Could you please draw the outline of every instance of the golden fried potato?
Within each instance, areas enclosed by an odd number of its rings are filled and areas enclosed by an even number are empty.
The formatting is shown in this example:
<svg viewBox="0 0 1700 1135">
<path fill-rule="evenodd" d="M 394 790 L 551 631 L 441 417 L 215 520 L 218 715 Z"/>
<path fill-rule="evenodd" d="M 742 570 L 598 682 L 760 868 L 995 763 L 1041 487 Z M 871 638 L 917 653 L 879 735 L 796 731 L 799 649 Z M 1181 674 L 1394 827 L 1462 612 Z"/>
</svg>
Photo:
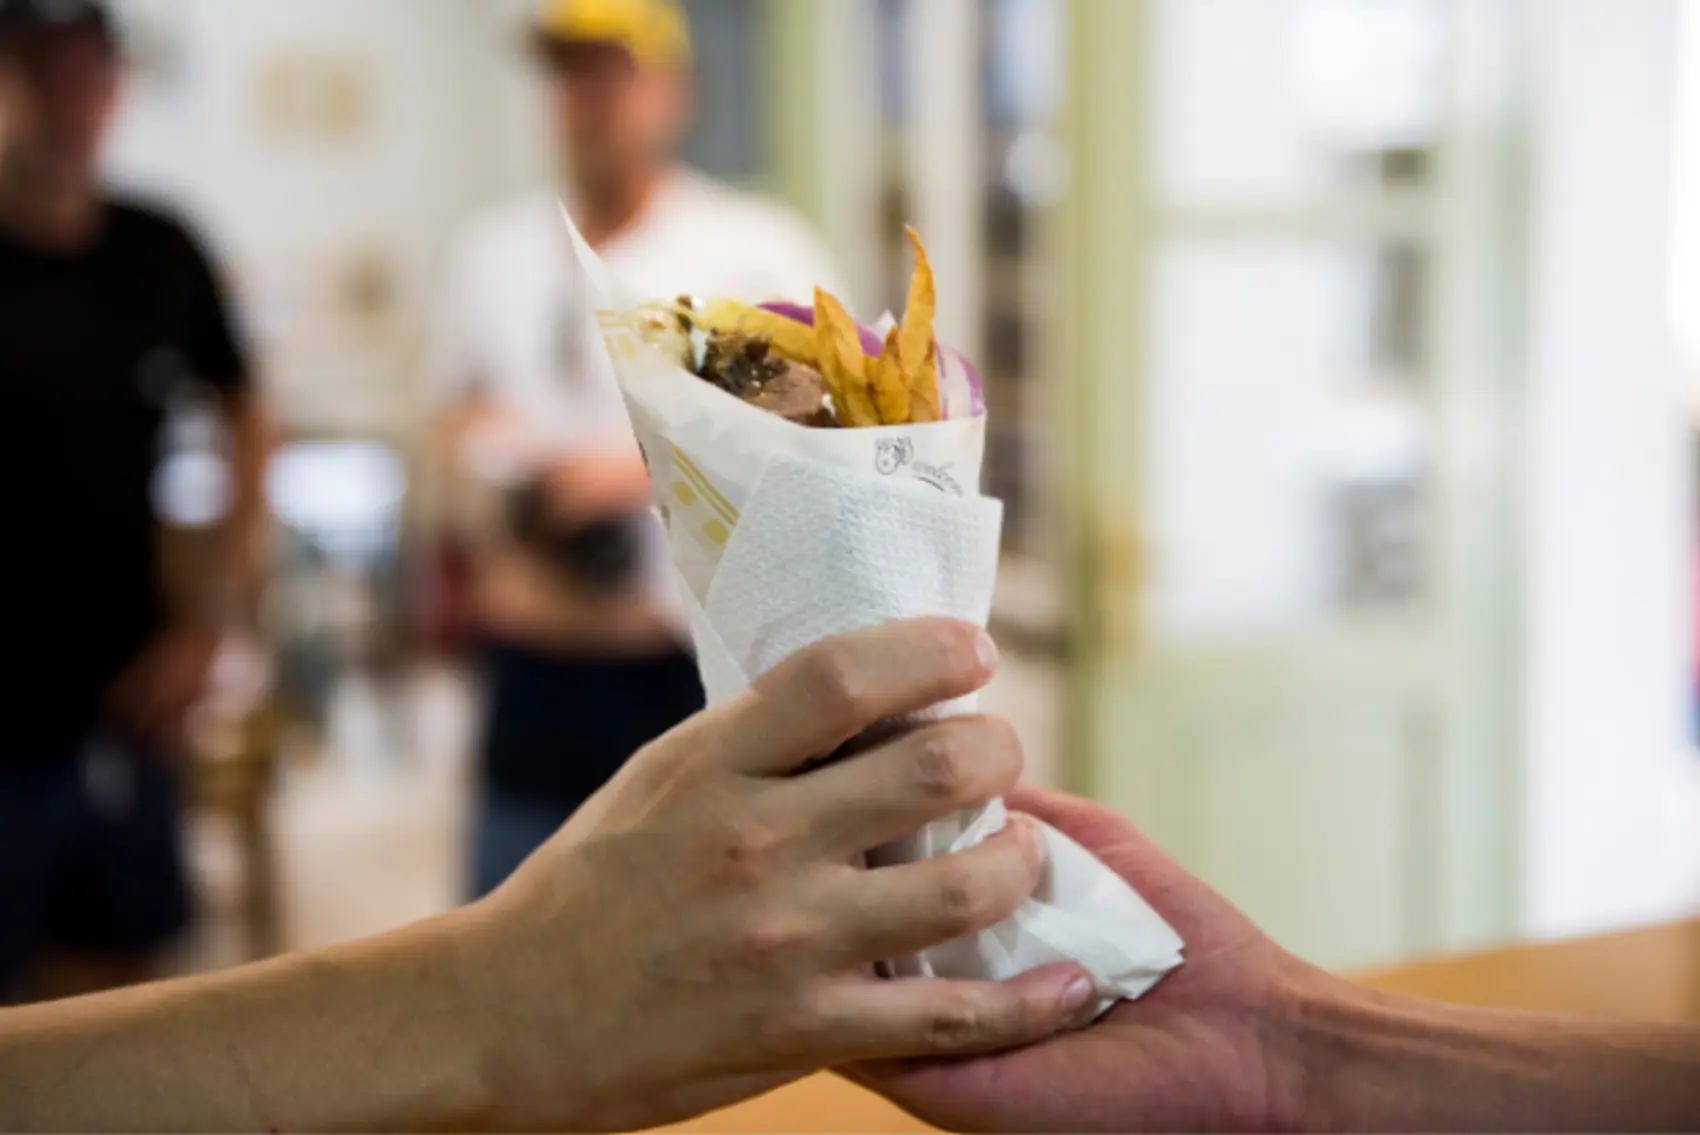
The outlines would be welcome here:
<svg viewBox="0 0 1700 1135">
<path fill-rule="evenodd" d="M 939 390 L 939 371 L 936 351 L 929 351 L 921 365 L 906 374 L 910 390 L 910 421 L 917 424 L 940 422 L 942 416 L 942 408 Z"/>
<path fill-rule="evenodd" d="M 895 326 L 889 330 L 880 357 L 872 363 L 872 383 L 877 411 L 883 425 L 909 424 L 911 417 L 911 392 L 900 362 L 900 329 Z"/>
<path fill-rule="evenodd" d="M 693 323 L 712 334 L 758 336 L 768 339 L 774 353 L 791 361 L 818 368 L 817 338 L 814 329 L 789 318 L 737 300 L 715 299 L 689 314 Z"/>
<path fill-rule="evenodd" d="M 899 326 L 899 364 L 910 391 L 909 420 L 918 423 L 937 422 L 941 416 L 938 368 L 934 327 L 937 303 L 936 282 L 926 250 L 914 228 L 908 226 L 906 233 L 915 253 L 915 264 L 902 320 Z"/>
<path fill-rule="evenodd" d="M 831 394 L 840 424 L 849 428 L 873 427 L 881 424 L 867 373 L 870 362 L 863 353 L 857 326 L 837 299 L 818 287 L 815 293 L 815 332 L 817 343 L 818 367 Z"/>
</svg>

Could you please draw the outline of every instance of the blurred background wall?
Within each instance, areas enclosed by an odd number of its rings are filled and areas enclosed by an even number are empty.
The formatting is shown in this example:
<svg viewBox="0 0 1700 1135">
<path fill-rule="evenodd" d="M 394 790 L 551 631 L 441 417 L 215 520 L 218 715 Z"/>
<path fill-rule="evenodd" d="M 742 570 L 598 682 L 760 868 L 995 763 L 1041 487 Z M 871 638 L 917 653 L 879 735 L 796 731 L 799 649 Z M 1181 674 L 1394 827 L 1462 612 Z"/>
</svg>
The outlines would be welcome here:
<svg viewBox="0 0 1700 1135">
<path fill-rule="evenodd" d="M 1686 5 L 1655 5 L 1615 11 L 1580 4 L 1543 28 L 1534 125 L 1528 394 L 1527 714 L 1525 913 L 1534 927 L 1559 931 L 1653 917 L 1694 901 L 1697 782 L 1691 735 L 1680 708 L 1691 699 L 1692 440 L 1683 407 L 1691 404 L 1672 349 L 1668 298 L 1672 255 L 1672 160 L 1693 148 L 1687 132 L 1675 133 L 1679 29 L 1697 15 Z M 1681 64 L 1691 72 L 1698 60 L 1684 51 Z"/>
<path fill-rule="evenodd" d="M 987 486 L 1010 504 L 1007 560 L 995 620 L 1009 657 L 994 702 L 1022 728 L 1037 779 L 1089 792 L 1126 811 L 1299 951 L 1330 965 L 1357 965 L 1508 937 L 1596 929 L 1690 910 L 1700 889 L 1700 757 L 1695 750 L 1692 380 L 1698 248 L 1692 4 L 1518 0 L 697 0 L 702 120 L 688 152 L 713 173 L 780 196 L 822 227 L 866 316 L 902 301 L 904 221 L 925 233 L 940 273 L 942 334 L 982 360 L 994 422 Z M 419 352 L 446 237 L 475 206 L 550 177 L 537 97 L 518 46 L 524 0 L 129 0 L 136 68 L 113 176 L 186 200 L 229 267 L 290 437 L 272 484 L 282 528 L 269 643 L 307 724 L 274 802 L 287 941 L 319 941 L 419 913 L 453 898 L 470 690 L 434 627 L 439 509 L 419 390 Z"/>
</svg>

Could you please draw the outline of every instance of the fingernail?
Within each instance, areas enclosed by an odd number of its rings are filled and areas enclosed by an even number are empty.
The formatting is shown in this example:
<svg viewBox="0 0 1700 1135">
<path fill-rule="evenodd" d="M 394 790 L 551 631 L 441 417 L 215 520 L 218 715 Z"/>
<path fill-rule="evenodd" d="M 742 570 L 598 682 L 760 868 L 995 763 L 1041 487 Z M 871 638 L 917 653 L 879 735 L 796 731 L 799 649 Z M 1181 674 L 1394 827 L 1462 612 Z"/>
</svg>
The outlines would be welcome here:
<svg viewBox="0 0 1700 1135">
<path fill-rule="evenodd" d="M 983 668 L 989 671 L 996 669 L 1000 658 L 1000 651 L 987 631 L 981 629 L 977 635 L 975 650 Z"/>
<path fill-rule="evenodd" d="M 1091 979 L 1081 975 L 1069 983 L 1063 994 L 1062 1005 L 1064 1015 L 1072 1022 L 1096 1000 L 1096 989 Z"/>
</svg>

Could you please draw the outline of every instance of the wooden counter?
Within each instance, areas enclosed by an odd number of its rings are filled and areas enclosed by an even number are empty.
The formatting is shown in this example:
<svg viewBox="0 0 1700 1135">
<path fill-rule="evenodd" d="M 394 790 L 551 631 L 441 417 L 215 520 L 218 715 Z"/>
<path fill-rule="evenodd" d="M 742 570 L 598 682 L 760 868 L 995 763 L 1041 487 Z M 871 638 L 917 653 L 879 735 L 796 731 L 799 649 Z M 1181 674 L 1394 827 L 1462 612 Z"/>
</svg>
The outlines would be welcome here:
<svg viewBox="0 0 1700 1135">
<path fill-rule="evenodd" d="M 1638 930 L 1563 942 L 1515 946 L 1411 964 L 1357 976 L 1364 984 L 1386 991 L 1478 1006 L 1569 1013 L 1650 1021 L 1700 1022 L 1700 918 Z"/>
<path fill-rule="evenodd" d="M 911 1117 L 876 1095 L 831 1075 L 817 1075 L 760 1098 L 666 1130 L 733 1135 L 785 1135 L 789 1133 L 819 1133 L 826 1135 L 882 1135 L 932 1132 L 937 1130 Z"/>
<path fill-rule="evenodd" d="M 1563 1012 L 1643 1020 L 1700 1022 L 1700 918 L 1636 931 L 1565 942 L 1516 946 L 1428 961 L 1358 975 L 1362 983 L 1380 990 L 1481 1006 Z M 759 1135 L 784 1132 L 865 1133 L 925 1132 L 932 1130 L 882 1100 L 833 1076 L 817 1076 L 765 1097 L 681 1126 L 676 1130 Z"/>
</svg>

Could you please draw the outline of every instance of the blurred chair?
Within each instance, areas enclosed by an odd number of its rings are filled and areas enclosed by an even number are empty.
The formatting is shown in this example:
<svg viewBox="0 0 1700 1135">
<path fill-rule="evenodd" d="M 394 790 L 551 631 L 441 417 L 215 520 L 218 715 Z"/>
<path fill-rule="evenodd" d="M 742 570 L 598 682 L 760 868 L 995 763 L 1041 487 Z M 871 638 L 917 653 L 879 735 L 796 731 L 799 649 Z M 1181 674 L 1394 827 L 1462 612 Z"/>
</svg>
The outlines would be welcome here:
<svg viewBox="0 0 1700 1135">
<path fill-rule="evenodd" d="M 290 719 L 284 703 L 265 686 L 245 694 L 214 695 L 193 729 L 189 803 L 197 813 L 217 819 L 232 832 L 240 879 L 234 901 L 222 910 L 217 904 L 207 911 L 211 917 L 228 919 L 240 928 L 243 941 L 243 960 L 259 959 L 275 953 L 280 946 L 277 876 L 270 805 L 280 747 Z"/>
</svg>

